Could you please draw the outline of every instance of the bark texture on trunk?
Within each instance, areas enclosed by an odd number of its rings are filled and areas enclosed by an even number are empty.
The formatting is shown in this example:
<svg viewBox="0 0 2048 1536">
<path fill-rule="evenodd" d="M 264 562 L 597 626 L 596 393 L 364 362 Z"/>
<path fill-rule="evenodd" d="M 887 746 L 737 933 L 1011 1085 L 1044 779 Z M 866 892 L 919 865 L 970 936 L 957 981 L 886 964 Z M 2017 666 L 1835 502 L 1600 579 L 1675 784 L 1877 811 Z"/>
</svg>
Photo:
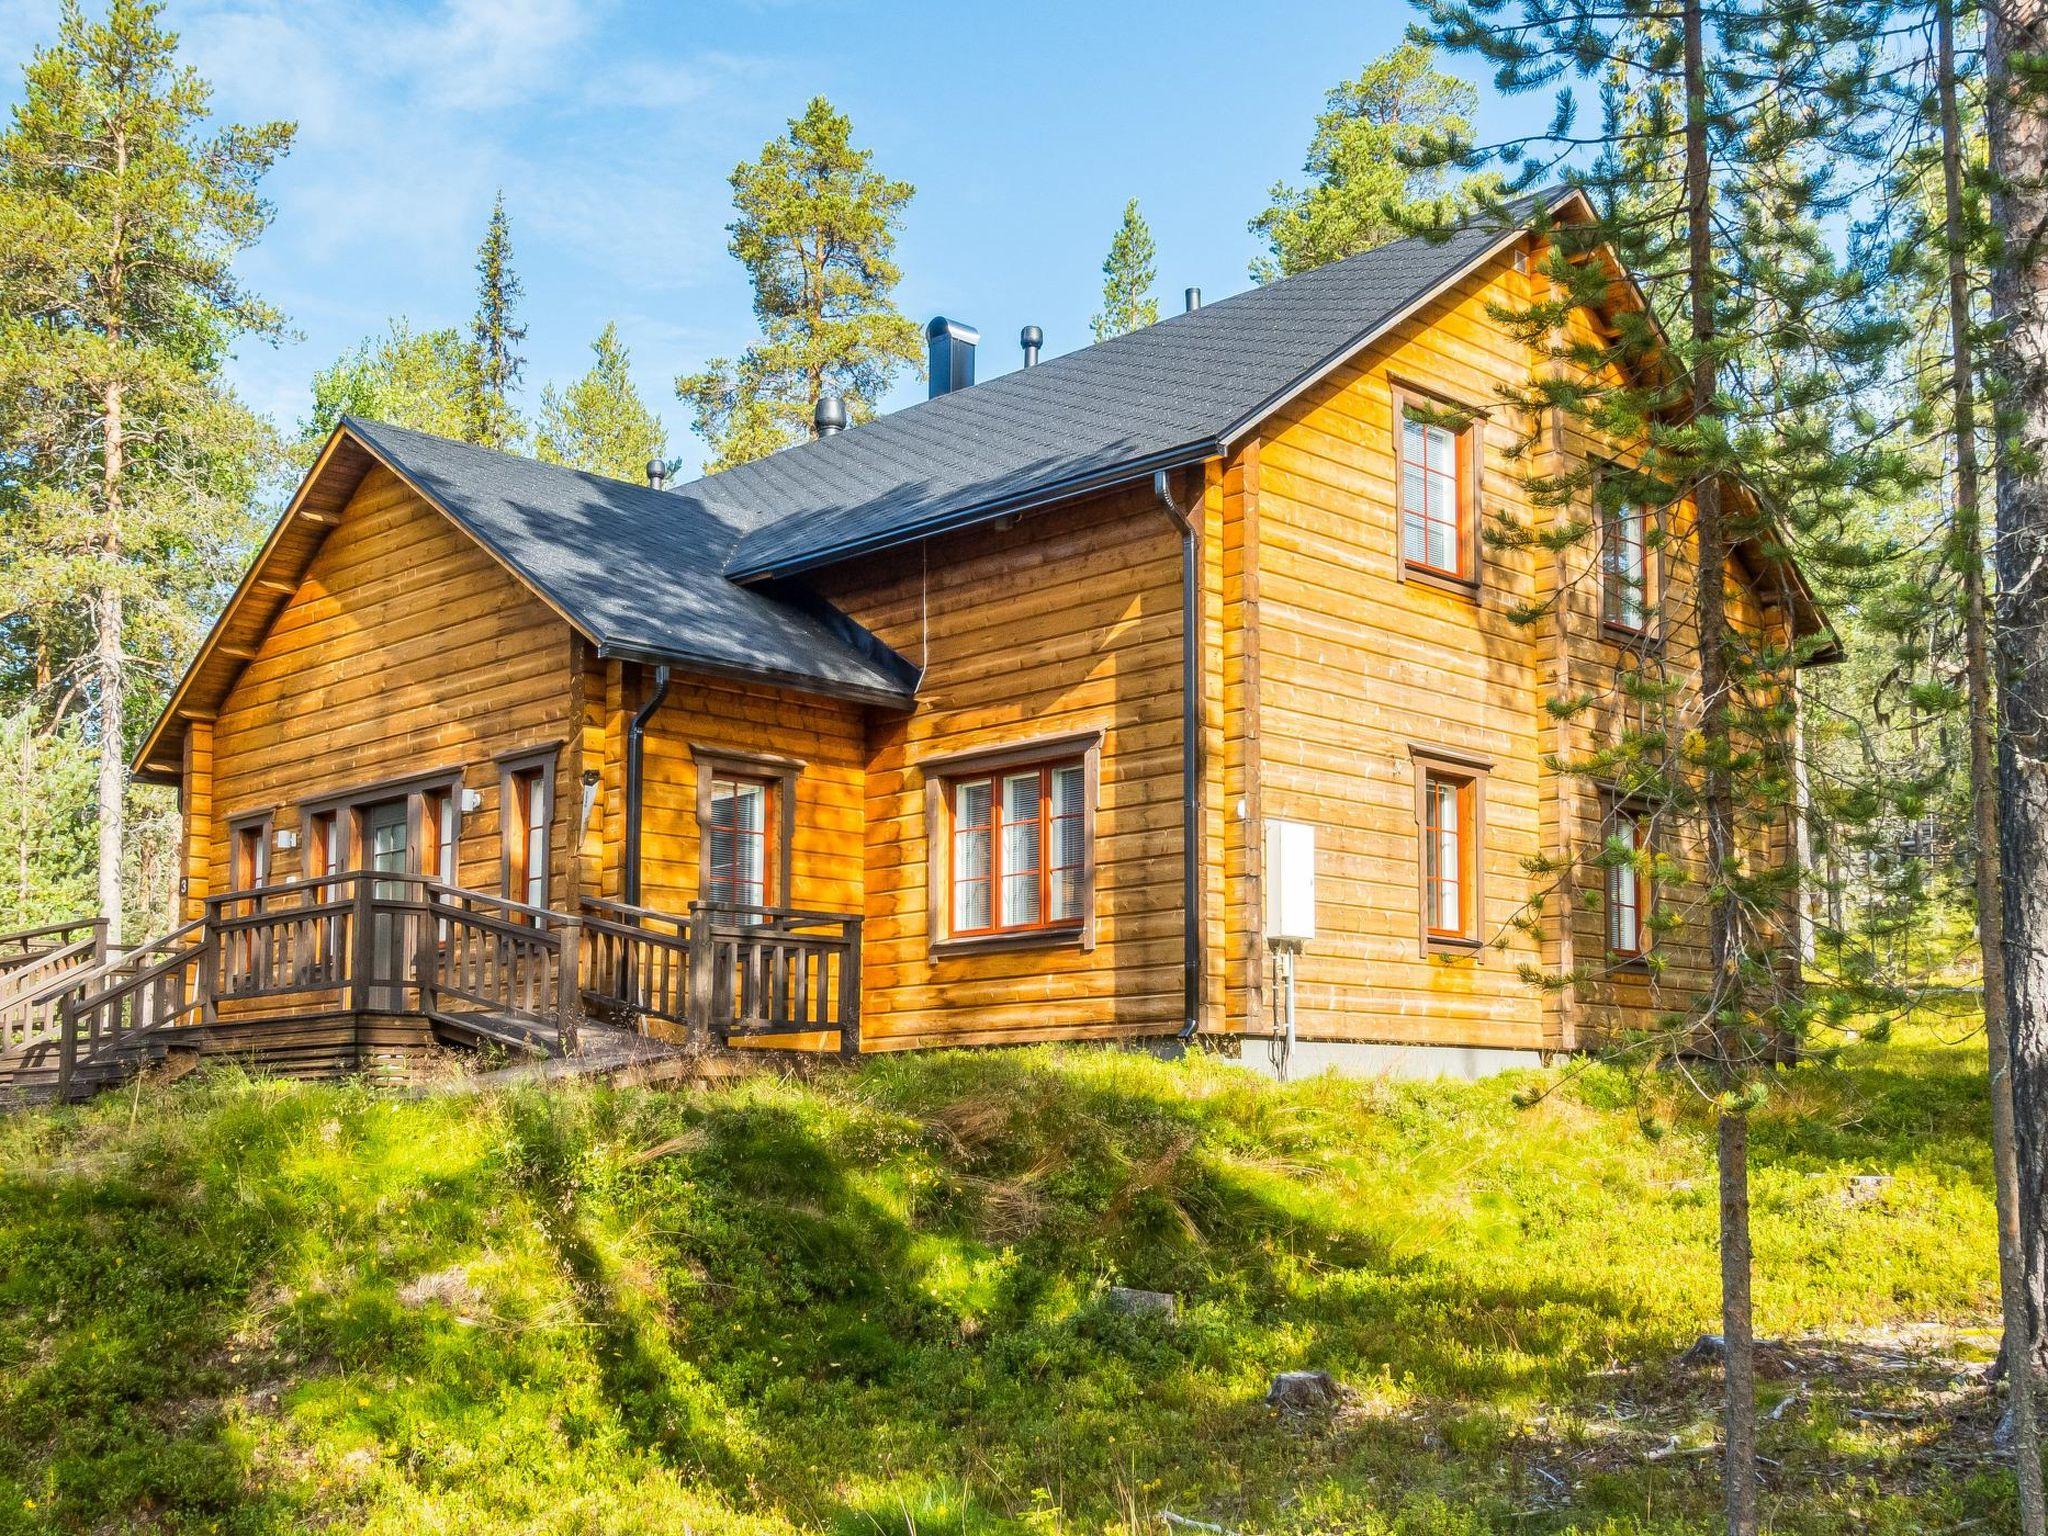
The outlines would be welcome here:
<svg viewBox="0 0 2048 1536">
<path fill-rule="evenodd" d="M 2017 1140 L 2019 1228 L 2023 1238 L 2030 1328 L 2038 1363 L 2048 1324 L 2048 1044 L 2048 759 L 2048 507 L 2048 291 L 2048 104 L 2017 63 L 2048 53 L 2048 0 L 1994 0 L 1986 8 L 1985 56 L 1988 146 L 1994 183 L 1993 212 L 2006 246 L 1992 273 L 1992 313 L 2001 335 L 1996 363 L 2007 384 L 1997 471 L 1995 563 L 1998 585 L 1994 632 L 2001 718 L 1997 756 L 1999 851 L 2009 878 L 2003 885 L 2005 995 L 2009 1010 L 2013 1102 Z"/>
<path fill-rule="evenodd" d="M 1751 1256 L 1747 1110 L 1723 1110 L 1718 1118 L 1717 1147 L 1721 1249 L 1722 1326 L 1725 1351 L 1724 1460 L 1724 1507 L 1726 1527 L 1732 1536 L 1750 1536 L 1757 1530 L 1755 1377 L 1751 1285 Z"/>
<path fill-rule="evenodd" d="M 2023 1536 L 2042 1536 L 2048 1528 L 2034 1406 L 2033 1326 L 2027 1297 L 2012 1073 L 1997 787 L 1994 781 L 1990 634 L 1982 534 L 1970 288 L 1962 183 L 1963 144 L 1955 69 L 1954 0 L 1937 0 L 1937 70 L 1943 154 L 1944 214 L 1952 372 L 1951 391 L 1956 463 L 1955 543 L 1965 590 L 1965 643 L 1969 722 L 1969 760 L 1976 856 L 1974 892 L 1982 965 L 2007 1380 Z"/>
<path fill-rule="evenodd" d="M 1709 927 L 1714 1033 L 1721 1053 L 1724 1089 L 1734 1091 L 1749 1063 L 1744 1036 L 1739 895 L 1725 884 L 1738 855 L 1734 784 L 1730 768 L 1730 655 L 1724 580 L 1728 555 L 1721 481 L 1716 464 L 1704 463 L 1692 479 L 1698 576 L 1695 600 L 1701 677 L 1705 831 L 1710 868 Z M 1758 1527 L 1755 1482 L 1755 1408 L 1746 1111 L 1723 1108 L 1718 1121 L 1722 1311 L 1725 1352 L 1724 1509 L 1728 1536 L 1752 1536 Z M 1685 153 L 1692 414 L 1696 423 L 1711 421 L 1718 413 L 1718 371 L 1714 351 L 1718 314 L 1714 260 L 1703 0 L 1684 0 L 1683 66 L 1686 116 Z"/>
<path fill-rule="evenodd" d="M 126 468 L 122 386 L 110 383 L 103 396 L 103 525 L 101 556 L 106 565 L 92 601 L 95 636 L 95 677 L 101 735 L 97 765 L 97 891 L 100 915 L 106 918 L 108 943 L 122 942 L 123 856 L 126 837 L 125 796 L 127 784 L 125 725 L 126 695 L 123 597 L 114 574 L 121 552 L 122 477 Z"/>
</svg>

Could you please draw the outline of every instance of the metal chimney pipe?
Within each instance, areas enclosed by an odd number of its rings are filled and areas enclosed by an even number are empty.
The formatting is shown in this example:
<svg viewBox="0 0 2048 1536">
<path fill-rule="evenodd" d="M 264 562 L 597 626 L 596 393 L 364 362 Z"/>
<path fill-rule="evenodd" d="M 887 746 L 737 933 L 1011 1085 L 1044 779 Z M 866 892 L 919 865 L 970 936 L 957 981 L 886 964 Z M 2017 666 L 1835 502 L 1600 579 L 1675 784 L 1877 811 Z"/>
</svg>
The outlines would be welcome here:
<svg viewBox="0 0 2048 1536">
<path fill-rule="evenodd" d="M 842 398 L 836 394 L 823 394 L 814 407 L 814 435 L 821 438 L 837 434 L 845 429 L 848 423 L 848 415 Z"/>
<path fill-rule="evenodd" d="M 1202 305 L 1202 293 L 1200 287 L 1187 287 L 1184 293 L 1185 312 L 1192 312 L 1199 309 Z"/>
<path fill-rule="evenodd" d="M 1023 353 L 1023 366 L 1028 368 L 1037 365 L 1043 341 L 1043 332 L 1037 325 L 1027 325 L 1020 331 L 1020 343 Z"/>
<path fill-rule="evenodd" d="M 975 347 L 979 340 L 979 332 L 972 327 L 940 316 L 930 321 L 926 328 L 929 368 L 929 393 L 931 398 L 972 386 L 975 381 Z"/>
</svg>

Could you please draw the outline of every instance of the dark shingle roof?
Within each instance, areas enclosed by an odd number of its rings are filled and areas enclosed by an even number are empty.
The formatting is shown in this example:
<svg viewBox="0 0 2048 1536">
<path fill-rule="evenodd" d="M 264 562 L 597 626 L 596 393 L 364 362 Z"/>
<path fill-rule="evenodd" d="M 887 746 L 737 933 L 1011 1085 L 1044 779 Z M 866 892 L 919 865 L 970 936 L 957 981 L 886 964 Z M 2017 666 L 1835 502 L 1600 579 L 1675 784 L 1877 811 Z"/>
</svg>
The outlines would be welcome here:
<svg viewBox="0 0 2048 1536">
<path fill-rule="evenodd" d="M 836 436 L 800 445 L 680 488 L 682 498 L 747 507 L 755 524 L 741 539 L 726 573 L 739 581 L 792 573 L 1108 481 L 1209 457 L 1503 241 L 1504 220 L 1476 219 L 1439 244 L 1412 237 L 1222 300 L 1132 333 L 907 408 Z M 1562 196 L 1553 190 L 1521 198 L 1508 212 L 1514 224 Z"/>
<path fill-rule="evenodd" d="M 379 423 L 344 418 L 343 427 L 533 585 L 540 594 L 608 653 L 691 664 L 715 671 L 778 679 L 828 692 L 907 702 L 914 689 L 914 670 L 877 646 L 866 652 L 814 614 L 727 581 L 721 568 L 745 525 L 739 516 L 637 485 Z"/>
<path fill-rule="evenodd" d="M 746 587 L 1032 505 L 1211 456 L 1501 244 L 1509 229 L 1558 192 L 1524 197 L 1505 220 L 1477 220 L 1439 244 L 1412 237 L 1209 305 L 1202 309 L 894 413 L 862 426 L 664 492 L 389 426 L 347 419 L 346 429 L 466 527 L 609 653 L 683 662 L 851 695 L 908 700 L 915 670 L 841 618 Z"/>
</svg>

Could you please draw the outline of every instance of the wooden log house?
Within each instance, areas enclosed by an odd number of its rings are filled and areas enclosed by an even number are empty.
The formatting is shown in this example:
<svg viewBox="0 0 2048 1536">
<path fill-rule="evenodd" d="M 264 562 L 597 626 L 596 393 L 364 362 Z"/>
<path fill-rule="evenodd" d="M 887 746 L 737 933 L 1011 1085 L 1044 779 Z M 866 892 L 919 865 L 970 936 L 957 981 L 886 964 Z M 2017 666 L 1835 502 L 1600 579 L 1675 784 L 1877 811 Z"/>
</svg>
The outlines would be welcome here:
<svg viewBox="0 0 2048 1536">
<path fill-rule="evenodd" d="M 1651 560 L 1641 517 L 1609 520 L 1606 546 L 1557 558 L 1481 539 L 1490 515 L 1541 523 L 1513 447 L 1531 426 L 1502 402 L 1542 361 L 1495 316 L 1531 299 L 1537 235 L 1492 224 L 1435 244 L 1408 239 L 975 384 L 969 331 L 935 321 L 932 399 L 677 488 L 624 483 L 353 418 L 338 426 L 142 748 L 135 771 L 181 794 L 186 915 L 359 869 L 420 879 L 554 916 L 588 950 L 592 924 L 671 925 L 676 951 L 755 924 L 845 918 L 854 948 L 826 988 L 857 1009 L 860 1050 L 1208 1034 L 1262 1056 L 1277 1010 L 1260 883 L 1268 821 L 1314 826 L 1316 937 L 1298 958 L 1300 1064 L 1475 1072 L 1569 1050 L 1651 1001 L 1639 955 L 1649 894 L 1629 882 L 1535 941 L 1514 924 L 1534 891 L 1526 860 L 1633 827 L 1635 811 L 1543 766 L 1613 723 L 1555 720 L 1543 701 L 1656 655 L 1663 666 L 1692 668 L 1686 623 L 1661 634 L 1607 572 L 1683 587 L 1685 508 L 1659 510 L 1680 533 Z M 1726 578 L 1747 622 L 1826 633 L 1796 570 L 1744 548 Z M 639 1028 L 674 1033 L 743 1007 L 641 958 Z M 1545 425 L 1544 467 L 1621 452 L 1561 419 Z M 1702 943 L 1689 929 L 1670 936 L 1666 994 L 1697 981 Z M 765 1034 L 775 1044 L 828 1049 L 853 1041 L 852 1025 Z M 1523 979 L 1525 966 L 1584 969 L 1592 979 L 1547 993 Z M 1516 624 L 1512 609 L 1563 591 L 1553 622 Z M 1525 204 L 1583 218 L 1575 194 Z"/>
</svg>

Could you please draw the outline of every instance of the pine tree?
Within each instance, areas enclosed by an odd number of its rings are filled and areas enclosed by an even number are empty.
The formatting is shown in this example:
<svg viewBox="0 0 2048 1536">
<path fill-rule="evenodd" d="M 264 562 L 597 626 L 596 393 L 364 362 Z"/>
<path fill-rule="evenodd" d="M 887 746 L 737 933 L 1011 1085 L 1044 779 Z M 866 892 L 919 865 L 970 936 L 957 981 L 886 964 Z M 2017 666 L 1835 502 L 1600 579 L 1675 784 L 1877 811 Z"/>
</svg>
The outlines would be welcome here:
<svg viewBox="0 0 2048 1536">
<path fill-rule="evenodd" d="M 344 414 L 466 441 L 473 418 L 471 347 L 453 327 L 415 332 L 403 316 L 391 320 L 384 336 L 368 337 L 312 378 L 312 407 L 298 426 L 299 459 L 306 465 Z"/>
<path fill-rule="evenodd" d="M 880 396 L 900 372 L 921 365 L 918 327 L 899 312 L 891 296 L 900 274 L 893 255 L 902 214 L 915 189 L 872 170 L 872 151 L 854 147 L 850 120 L 820 96 L 753 160 L 738 165 L 730 177 L 737 213 L 728 248 L 749 274 L 762 338 L 737 358 L 712 358 L 700 372 L 676 379 L 677 396 L 693 408 L 697 433 L 711 448 L 710 471 L 746 462 L 810 436 L 815 403 L 826 392 L 840 395 L 854 424 L 871 419 Z"/>
<path fill-rule="evenodd" d="M 1997 427 L 1994 643 L 2001 715 L 1997 769 L 2002 863 L 2016 877 L 2005 881 L 2006 971 L 2027 1286 L 2037 1360 L 2048 1366 L 2048 883 L 2040 874 L 2048 865 L 2048 240 L 2048 91 L 2040 64 L 2048 54 L 2048 4 L 2041 0 L 1989 0 L 1984 7 L 1984 88 L 1993 220 L 2005 241 L 1991 273 L 1991 316 L 1998 343 L 1992 359 L 2003 394 Z"/>
<path fill-rule="evenodd" d="M 513 268 L 509 224 L 502 191 L 498 192 L 477 258 L 478 292 L 477 309 L 471 324 L 466 441 L 502 450 L 518 446 L 526 429 L 511 398 L 524 369 L 524 359 L 516 350 L 527 334 L 515 317 L 523 287 Z"/>
<path fill-rule="evenodd" d="M 183 644 L 186 616 L 167 610 L 196 593 L 215 599 L 221 563 L 240 558 L 263 434 L 219 382 L 219 366 L 237 337 L 277 335 L 282 320 L 236 280 L 234 259 L 260 237 L 272 216 L 258 185 L 292 140 L 290 124 L 206 128 L 209 86 L 177 57 L 177 40 L 146 0 L 112 0 L 100 21 L 66 0 L 56 43 L 34 54 L 0 150 L 0 450 L 14 478 L 5 578 L 58 608 L 38 627 L 45 638 L 63 631 L 86 638 L 78 655 L 45 657 L 53 678 L 70 669 L 92 702 L 99 906 L 118 932 L 123 920 L 128 736 L 147 694 L 137 695 L 135 666 L 172 634 Z"/>
<path fill-rule="evenodd" d="M 1858 568 L 1869 558 L 1846 538 L 1848 506 L 1896 471 L 1887 452 L 1866 449 L 1850 408 L 1881 363 L 1892 332 L 1866 314 L 1856 274 L 1841 270 L 1818 230 L 1842 206 L 1828 173 L 1857 146 L 1856 105 L 1872 97 L 1872 50 L 1855 11 L 1755 0 L 1665 6 L 1649 0 L 1429 0 L 1430 27 L 1445 45 L 1482 54 L 1506 91 L 1564 88 L 1548 128 L 1503 149 L 1515 191 L 1537 184 L 1590 140 L 1598 161 L 1565 177 L 1591 193 L 1592 221 L 1568 226 L 1537 218 L 1543 258 L 1516 327 L 1545 360 L 1525 392 L 1524 474 L 1548 523 L 1528 528 L 1498 517 L 1489 538 L 1551 555 L 1552 590 L 1515 617 L 1555 627 L 1569 655 L 1580 576 L 1610 568 L 1602 534 L 1620 516 L 1643 516 L 1661 568 L 1647 644 L 1622 648 L 1616 667 L 1573 670 L 1548 704 L 1561 771 L 1601 788 L 1602 836 L 1564 839 L 1537 862 L 1556 884 L 1523 924 L 1558 940 L 1569 969 L 1531 979 L 1569 1000 L 1600 995 L 1608 943 L 1576 937 L 1580 911 L 1601 906 L 1600 879 L 1615 870 L 1652 879 L 1650 931 L 1662 943 L 1704 935 L 1702 982 L 1666 999 L 1657 1027 L 1624 1037 L 1636 1059 L 1684 1060 L 1709 1094 L 1716 1124 L 1725 1387 L 1723 1493 L 1729 1536 L 1756 1531 L 1755 1377 L 1749 1225 L 1749 1122 L 1784 1047 L 1824 1021 L 1787 960 L 1797 954 L 1799 865 L 1784 855 L 1799 814 L 1799 668 L 1818 641 L 1796 642 L 1757 616 L 1795 607 L 1783 560 L 1794 543 L 1815 567 L 1835 556 Z M 1611 335 L 1577 318 L 1615 304 L 1606 250 L 1644 283 L 1649 313 L 1619 312 Z M 1475 170 L 1490 159 L 1454 132 L 1435 134 L 1425 150 L 1441 163 Z M 1641 447 L 1575 462 L 1560 452 L 1567 425 L 1584 441 Z M 1634 804 L 1649 836 L 1613 834 L 1613 807 Z M 1588 93 L 1598 100 L 1597 126 L 1578 121 Z M 1648 969 L 1660 987 L 1665 960 L 1653 952 Z"/>
<path fill-rule="evenodd" d="M 1128 202 L 1103 264 L 1102 310 L 1091 321 L 1095 341 L 1099 342 L 1158 322 L 1158 301 L 1151 291 L 1156 278 L 1156 248 L 1148 226 L 1141 213 L 1135 197 Z"/>
<path fill-rule="evenodd" d="M 1996 747 L 1990 628 L 1980 498 L 1979 433 L 1976 385 L 1978 343 L 1971 296 L 1981 283 L 1980 257 L 1987 243 L 1979 212 L 1966 197 L 1964 134 L 1956 40 L 1956 0 L 1934 0 L 1936 45 L 1933 69 L 1939 131 L 1941 183 L 1939 239 L 1948 306 L 1950 436 L 1955 457 L 1955 504 L 1949 562 L 1961 572 L 1968 725 L 1968 781 L 1973 812 L 1974 902 L 1982 962 L 2007 1381 L 2023 1536 L 2042 1536 L 2048 1525 L 2036 1422 L 2034 1322 L 2028 1303 L 2012 1050 L 2005 901 L 2006 871 L 1999 843 L 2000 789 L 1993 766 Z"/>
<path fill-rule="evenodd" d="M 608 323 L 592 345 L 595 361 L 586 375 L 559 393 L 551 386 L 544 389 L 536 434 L 536 455 L 543 460 L 626 480 L 640 480 L 650 462 L 665 458 L 665 434 L 661 423 L 644 404 L 631 378 L 629 354 L 619 339 L 616 323 Z"/>
<path fill-rule="evenodd" d="M 1302 272 L 1386 242 L 1404 232 L 1398 218 L 1443 190 L 1442 176 L 1414 160 L 1434 133 L 1467 136 L 1479 96 L 1472 86 L 1435 68 L 1434 47 L 1411 39 L 1365 67 L 1358 76 L 1329 91 L 1304 162 L 1309 184 L 1298 189 L 1280 181 L 1269 190 L 1270 205 L 1247 226 L 1267 243 L 1269 252 L 1252 263 L 1251 276 L 1259 283 Z"/>
</svg>

